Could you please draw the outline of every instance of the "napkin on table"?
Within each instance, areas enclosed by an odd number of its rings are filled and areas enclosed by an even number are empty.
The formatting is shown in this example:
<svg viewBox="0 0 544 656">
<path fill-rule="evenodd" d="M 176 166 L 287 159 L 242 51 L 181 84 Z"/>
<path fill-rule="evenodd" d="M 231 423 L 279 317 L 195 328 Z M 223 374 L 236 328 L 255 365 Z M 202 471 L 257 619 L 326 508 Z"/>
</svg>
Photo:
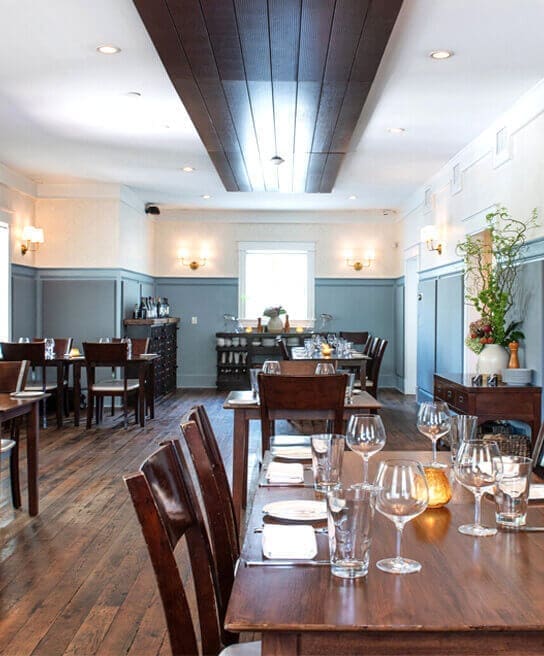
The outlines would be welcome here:
<svg viewBox="0 0 544 656">
<path fill-rule="evenodd" d="M 264 527 L 262 537 L 262 546 L 264 557 L 272 559 L 311 559 L 315 557 L 317 553 L 317 546 L 315 534 L 312 526 L 308 525 L 298 525 L 294 526 L 288 525 L 266 524 Z"/>
<path fill-rule="evenodd" d="M 286 463 L 274 461 L 269 464 L 266 475 L 266 480 L 271 483 L 304 483 L 304 478 L 303 465 L 300 463 Z"/>
</svg>

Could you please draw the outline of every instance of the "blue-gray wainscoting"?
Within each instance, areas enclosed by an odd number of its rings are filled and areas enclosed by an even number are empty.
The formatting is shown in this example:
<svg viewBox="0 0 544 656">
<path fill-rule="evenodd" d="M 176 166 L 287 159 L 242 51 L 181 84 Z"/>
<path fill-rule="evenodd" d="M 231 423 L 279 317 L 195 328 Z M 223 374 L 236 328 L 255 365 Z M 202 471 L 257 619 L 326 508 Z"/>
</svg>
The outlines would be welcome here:
<svg viewBox="0 0 544 656">
<path fill-rule="evenodd" d="M 122 334 L 122 318 L 130 316 L 141 295 L 166 296 L 169 300 L 172 316 L 181 316 L 178 380 L 178 387 L 215 387 L 216 373 L 215 333 L 224 329 L 223 314 L 238 314 L 238 282 L 236 278 L 153 278 L 146 275 L 119 269 L 39 269 L 12 265 L 13 304 L 12 321 L 12 337 L 43 335 L 75 336 L 77 346 L 86 340 L 93 340 L 102 336 Z M 334 315 L 331 330 L 365 330 L 389 340 L 381 371 L 382 386 L 403 388 L 404 279 L 327 279 L 316 279 L 316 316 L 324 312 Z M 197 324 L 191 323 L 191 317 L 197 317 Z"/>
</svg>

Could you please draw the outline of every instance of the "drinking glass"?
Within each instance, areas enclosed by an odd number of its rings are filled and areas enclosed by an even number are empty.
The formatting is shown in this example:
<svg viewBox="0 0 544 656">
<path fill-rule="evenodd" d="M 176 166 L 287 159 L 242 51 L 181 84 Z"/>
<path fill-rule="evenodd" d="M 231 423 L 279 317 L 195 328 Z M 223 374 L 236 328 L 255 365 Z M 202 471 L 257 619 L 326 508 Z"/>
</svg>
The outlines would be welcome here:
<svg viewBox="0 0 544 656">
<path fill-rule="evenodd" d="M 447 434 L 450 429 L 451 423 L 451 418 L 447 403 L 433 401 L 431 402 L 424 402 L 420 404 L 417 419 L 417 427 L 420 432 L 427 437 L 432 440 L 433 456 L 431 467 L 446 467 L 437 461 L 437 440 Z"/>
<path fill-rule="evenodd" d="M 314 490 L 325 493 L 339 486 L 342 468 L 345 445 L 345 435 L 328 433 L 311 435 L 312 466 L 314 479 Z"/>
<path fill-rule="evenodd" d="M 375 482 L 376 489 L 376 509 L 382 514 L 393 522 L 397 530 L 396 551 L 396 556 L 377 561 L 377 567 L 383 571 L 396 574 L 404 574 L 421 571 L 421 564 L 417 561 L 401 557 L 401 547 L 402 533 L 406 523 L 424 511 L 428 504 L 429 493 L 426 479 L 422 466 L 418 462 L 410 460 L 389 460 L 381 463 Z"/>
<path fill-rule="evenodd" d="M 497 528 L 483 527 L 480 522 L 481 508 L 481 498 L 485 491 L 492 492 L 496 484 L 502 476 L 503 468 L 500 452 L 497 443 L 478 439 L 462 442 L 458 451 L 454 469 L 456 478 L 460 483 L 474 494 L 475 502 L 474 523 L 460 526 L 458 530 L 463 534 L 480 537 L 491 536 L 497 534 Z"/>
<path fill-rule="evenodd" d="M 250 380 L 252 395 L 253 399 L 257 399 L 259 391 L 258 378 L 259 373 L 261 373 L 261 369 L 257 368 L 250 368 Z"/>
<path fill-rule="evenodd" d="M 383 423 L 381 417 L 377 415 L 352 415 L 349 420 L 346 435 L 346 440 L 350 449 L 361 456 L 363 461 L 363 484 L 366 484 L 368 479 L 368 468 L 369 458 L 376 453 L 383 449 L 386 442 L 386 435 Z"/>
<path fill-rule="evenodd" d="M 99 339 L 99 343 L 110 343 L 111 341 L 112 340 L 108 337 L 100 337 Z"/>
<path fill-rule="evenodd" d="M 316 375 L 331 375 L 335 373 L 334 364 L 329 362 L 319 362 L 316 367 L 315 372 Z"/>
<path fill-rule="evenodd" d="M 515 528 L 525 525 L 526 521 L 530 483 L 532 472 L 532 458 L 512 455 L 502 455 L 503 474 L 495 489 L 496 515 L 496 521 L 499 525 L 511 528 Z"/>
<path fill-rule="evenodd" d="M 262 372 L 265 374 L 270 374 L 279 375 L 281 372 L 281 370 L 279 361 L 271 360 L 267 360 L 263 363 Z"/>
<path fill-rule="evenodd" d="M 467 440 L 476 439 L 476 435 L 478 420 L 478 416 L 464 415 L 456 415 L 451 418 L 451 423 L 449 439 L 452 465 L 454 465 L 459 447 L 462 442 Z"/>
<path fill-rule="evenodd" d="M 18 343 L 30 343 L 31 341 L 32 340 L 28 337 L 21 337 L 18 339 Z"/>
<path fill-rule="evenodd" d="M 55 341 L 53 338 L 45 338 L 45 349 L 46 357 L 51 359 L 54 355 Z"/>
</svg>

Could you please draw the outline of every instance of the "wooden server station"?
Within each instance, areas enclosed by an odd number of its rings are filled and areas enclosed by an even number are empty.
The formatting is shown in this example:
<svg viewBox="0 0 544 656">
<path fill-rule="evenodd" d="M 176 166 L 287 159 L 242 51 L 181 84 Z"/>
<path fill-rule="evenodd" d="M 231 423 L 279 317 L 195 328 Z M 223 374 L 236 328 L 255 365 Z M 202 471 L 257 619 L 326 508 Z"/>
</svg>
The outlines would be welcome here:
<svg viewBox="0 0 544 656">
<path fill-rule="evenodd" d="M 158 354 L 160 358 L 155 362 L 155 383 L 154 392 L 155 398 L 159 398 L 175 391 L 177 384 L 177 349 L 178 345 L 177 332 L 180 319 L 173 317 L 166 318 L 146 319 L 124 319 L 125 336 L 131 338 L 149 338 L 149 352 Z"/>
</svg>

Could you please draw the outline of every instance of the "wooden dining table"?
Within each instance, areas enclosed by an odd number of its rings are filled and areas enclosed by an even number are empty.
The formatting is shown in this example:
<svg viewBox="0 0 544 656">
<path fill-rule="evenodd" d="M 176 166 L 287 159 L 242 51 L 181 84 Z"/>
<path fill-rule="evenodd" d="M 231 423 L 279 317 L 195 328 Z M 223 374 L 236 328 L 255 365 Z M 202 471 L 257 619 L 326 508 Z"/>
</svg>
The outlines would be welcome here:
<svg viewBox="0 0 544 656">
<path fill-rule="evenodd" d="M 67 370 L 71 366 L 73 370 L 73 391 L 74 423 L 76 427 L 80 425 L 81 409 L 81 372 L 86 363 L 85 357 L 81 355 L 73 356 L 65 355 L 55 356 L 46 359 L 46 366 L 55 366 L 57 370 L 57 389 L 61 389 L 65 379 Z M 136 364 L 138 368 L 138 377 L 141 388 L 145 390 L 146 400 L 150 418 L 153 419 L 155 410 L 154 401 L 155 361 L 161 357 L 157 354 L 149 353 L 147 354 L 131 356 L 127 358 L 127 364 Z M 57 399 L 57 426 L 62 427 L 62 417 L 61 410 Z M 141 410 L 143 413 L 143 404 Z"/>
<path fill-rule="evenodd" d="M 239 524 L 242 509 L 246 507 L 248 475 L 249 421 L 261 421 L 261 412 L 258 399 L 254 398 L 251 391 L 231 391 L 224 402 L 223 408 L 234 412 L 233 424 L 233 455 L 232 486 L 233 502 L 236 516 Z M 351 402 L 346 402 L 344 409 L 344 419 L 346 420 L 354 414 L 369 413 L 376 413 L 383 405 L 367 392 L 360 392 L 353 395 Z M 286 411 L 285 415 L 276 413 L 275 419 L 304 420 L 316 420 L 331 419 L 330 415 L 321 411 L 310 410 L 306 411 Z"/>
<path fill-rule="evenodd" d="M 262 633 L 262 656 L 367 654 L 385 656 L 417 656 L 535 655 L 544 653 L 544 533 L 499 530 L 495 537 L 477 538 L 460 534 L 457 526 L 473 520 L 474 504 L 473 495 L 454 483 L 454 496 L 446 507 L 427 511 L 405 525 L 401 555 L 418 560 L 423 566 L 419 573 L 403 575 L 388 574 L 377 569 L 375 561 L 395 554 L 395 529 L 393 523 L 376 511 L 374 520 L 369 573 L 365 578 L 349 581 L 332 576 L 329 564 L 272 566 L 250 565 L 245 563 L 263 560 L 261 527 L 268 519 L 263 517 L 263 506 L 272 501 L 316 498 L 317 493 L 307 487 L 258 487 L 250 517 L 225 621 L 228 631 Z M 350 484 L 361 481 L 361 460 L 357 454 L 346 451 L 342 476 L 344 484 Z M 381 459 L 408 458 L 430 463 L 430 452 L 382 452 L 371 458 L 371 477 Z M 544 526 L 544 505 L 530 503 L 528 525 Z M 329 560 L 328 535 L 317 532 L 318 553 L 315 560 Z M 483 520 L 486 525 L 494 524 L 494 502 L 484 498 L 482 506 Z M 439 458 L 447 460 L 450 453 L 440 453 Z"/>
<path fill-rule="evenodd" d="M 0 431 L 4 423 L 19 417 L 26 417 L 26 435 L 28 494 L 29 515 L 34 516 L 39 513 L 38 462 L 39 436 L 39 405 L 41 401 L 49 396 L 49 394 L 38 394 L 32 397 L 20 398 L 15 398 L 6 393 L 0 393 Z"/>
<path fill-rule="evenodd" d="M 292 360 L 311 360 L 316 362 L 334 362 L 337 368 L 349 369 L 358 371 L 358 380 L 360 380 L 362 390 L 366 387 L 367 364 L 372 358 L 369 356 L 354 350 L 347 355 L 344 354 L 340 355 L 333 349 L 330 355 L 324 355 L 317 350 L 312 354 L 308 354 L 304 347 L 292 347 L 291 352 Z"/>
</svg>

